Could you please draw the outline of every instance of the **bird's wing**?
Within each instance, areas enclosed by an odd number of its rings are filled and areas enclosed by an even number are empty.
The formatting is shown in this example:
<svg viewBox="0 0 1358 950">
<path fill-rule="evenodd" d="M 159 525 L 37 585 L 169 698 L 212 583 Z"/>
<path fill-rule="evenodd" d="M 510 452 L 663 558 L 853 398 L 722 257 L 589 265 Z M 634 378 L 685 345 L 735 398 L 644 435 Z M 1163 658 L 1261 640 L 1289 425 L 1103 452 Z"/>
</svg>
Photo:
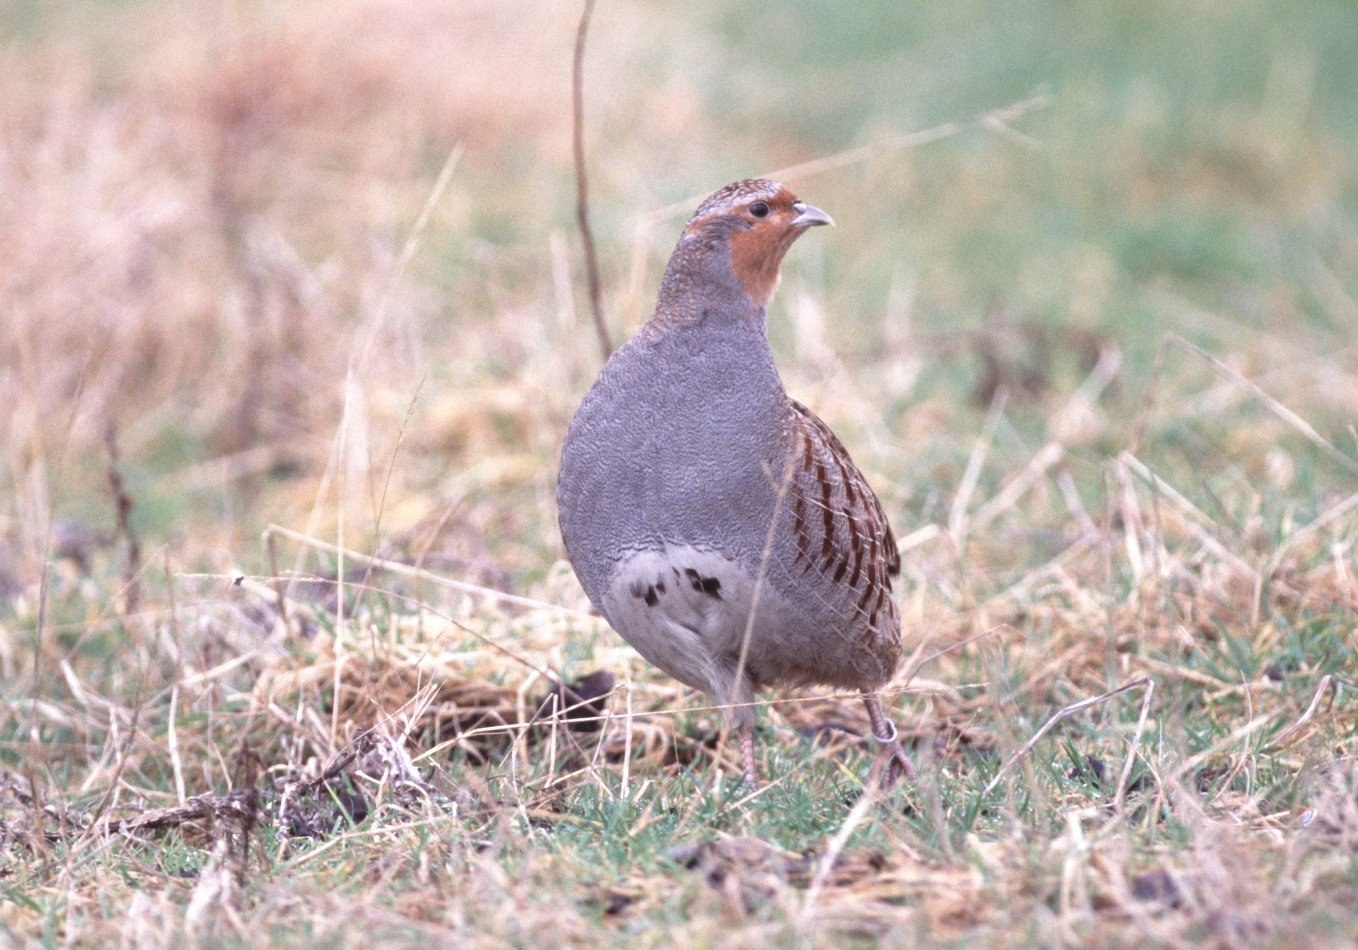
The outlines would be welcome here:
<svg viewBox="0 0 1358 950">
<path fill-rule="evenodd" d="M 890 578 L 900 573 L 901 562 L 898 547 L 882 505 L 845 448 L 828 426 L 806 407 L 793 401 L 794 436 L 791 480 L 787 491 L 796 538 L 797 560 L 803 573 L 816 571 L 836 586 L 846 585 L 856 613 L 876 627 L 882 609 L 894 616 Z"/>
</svg>

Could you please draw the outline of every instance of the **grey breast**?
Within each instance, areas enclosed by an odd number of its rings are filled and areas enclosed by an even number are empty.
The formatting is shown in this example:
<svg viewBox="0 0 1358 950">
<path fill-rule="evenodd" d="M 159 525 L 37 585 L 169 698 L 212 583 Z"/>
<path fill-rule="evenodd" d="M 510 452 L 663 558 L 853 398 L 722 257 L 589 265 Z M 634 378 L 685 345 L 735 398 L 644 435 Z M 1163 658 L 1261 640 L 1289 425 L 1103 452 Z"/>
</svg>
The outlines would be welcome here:
<svg viewBox="0 0 1358 950">
<path fill-rule="evenodd" d="M 776 476 L 786 467 L 788 406 L 761 323 L 751 319 L 724 319 L 713 316 L 690 325 L 660 331 L 648 328 L 614 355 L 582 403 L 564 442 L 558 486 L 559 521 L 568 552 L 587 594 L 599 608 L 614 568 L 631 553 L 679 543 L 720 552 L 755 573 L 777 502 Z"/>
</svg>

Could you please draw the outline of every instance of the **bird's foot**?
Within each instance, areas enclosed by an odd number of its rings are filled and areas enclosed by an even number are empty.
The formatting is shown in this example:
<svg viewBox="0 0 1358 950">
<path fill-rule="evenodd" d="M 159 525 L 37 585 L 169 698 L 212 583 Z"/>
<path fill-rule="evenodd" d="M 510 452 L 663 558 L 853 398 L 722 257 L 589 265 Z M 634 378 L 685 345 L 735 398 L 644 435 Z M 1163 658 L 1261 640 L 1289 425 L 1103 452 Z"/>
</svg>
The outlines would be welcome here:
<svg viewBox="0 0 1358 950">
<path fill-rule="evenodd" d="M 878 743 L 880 751 L 874 764 L 872 776 L 880 785 L 883 790 L 891 789 L 902 776 L 912 781 L 917 780 L 918 774 L 914 764 L 899 740 L 897 729 L 889 719 L 885 719 L 886 735 L 880 735 L 874 731 L 873 738 Z"/>
<path fill-rule="evenodd" d="M 755 745 L 753 728 L 747 726 L 738 730 L 744 776 L 746 782 L 752 790 L 758 790 L 761 786 L 755 754 Z"/>
</svg>

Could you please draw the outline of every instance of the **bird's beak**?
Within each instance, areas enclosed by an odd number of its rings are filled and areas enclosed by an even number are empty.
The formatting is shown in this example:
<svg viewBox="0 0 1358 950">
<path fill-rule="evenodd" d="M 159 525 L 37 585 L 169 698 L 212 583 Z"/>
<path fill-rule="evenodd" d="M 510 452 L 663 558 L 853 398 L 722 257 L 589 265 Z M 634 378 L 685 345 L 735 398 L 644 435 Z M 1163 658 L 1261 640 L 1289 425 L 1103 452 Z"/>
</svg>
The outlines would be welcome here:
<svg viewBox="0 0 1358 950">
<path fill-rule="evenodd" d="M 835 225 L 833 220 L 826 212 L 800 201 L 793 204 L 793 209 L 798 215 L 791 221 L 792 226 L 807 227 L 819 225 Z"/>
</svg>

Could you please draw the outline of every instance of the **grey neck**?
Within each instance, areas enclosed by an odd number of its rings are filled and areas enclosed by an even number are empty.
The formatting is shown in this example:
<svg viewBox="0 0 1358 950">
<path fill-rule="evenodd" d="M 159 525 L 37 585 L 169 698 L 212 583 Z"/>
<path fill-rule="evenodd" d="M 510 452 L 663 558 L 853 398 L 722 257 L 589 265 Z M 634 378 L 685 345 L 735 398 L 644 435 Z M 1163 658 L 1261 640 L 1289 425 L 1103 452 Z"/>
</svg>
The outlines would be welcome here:
<svg viewBox="0 0 1358 950">
<path fill-rule="evenodd" d="M 753 321 L 763 328 L 766 319 L 765 307 L 754 304 L 732 270 L 729 246 L 725 234 L 702 233 L 697 235 L 684 235 L 677 244 L 663 278 L 656 310 L 647 329 L 668 329 L 695 325 L 708 319 Z"/>
</svg>

